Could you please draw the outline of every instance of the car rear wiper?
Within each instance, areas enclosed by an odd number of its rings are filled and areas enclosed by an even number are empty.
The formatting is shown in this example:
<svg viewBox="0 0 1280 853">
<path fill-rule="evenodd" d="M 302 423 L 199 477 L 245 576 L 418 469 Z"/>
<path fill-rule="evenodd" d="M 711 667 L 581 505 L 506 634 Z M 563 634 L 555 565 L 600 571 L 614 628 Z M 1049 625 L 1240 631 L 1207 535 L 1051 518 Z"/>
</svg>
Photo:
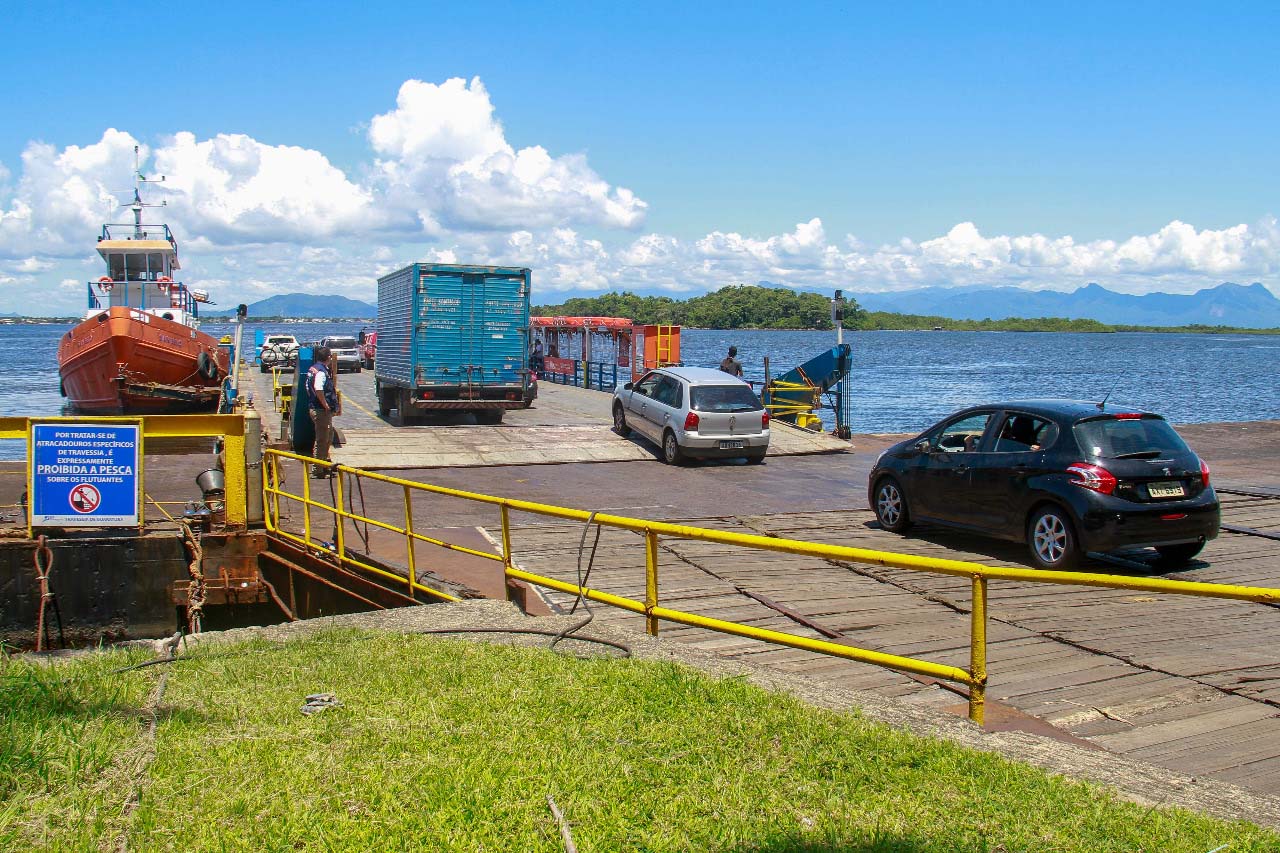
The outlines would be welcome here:
<svg viewBox="0 0 1280 853">
<path fill-rule="evenodd" d="M 1119 460 L 1124 459 L 1153 458 L 1161 456 L 1161 451 L 1157 450 L 1145 450 L 1142 451 L 1119 454 L 1111 458 Z"/>
</svg>

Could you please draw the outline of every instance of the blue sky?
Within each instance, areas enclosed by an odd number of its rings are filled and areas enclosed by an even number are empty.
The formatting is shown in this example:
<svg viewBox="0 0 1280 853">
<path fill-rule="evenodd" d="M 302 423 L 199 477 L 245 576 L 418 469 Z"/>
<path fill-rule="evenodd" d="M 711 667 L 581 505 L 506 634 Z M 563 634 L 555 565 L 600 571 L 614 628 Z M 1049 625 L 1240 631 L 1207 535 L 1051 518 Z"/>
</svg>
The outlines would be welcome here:
<svg viewBox="0 0 1280 853">
<path fill-rule="evenodd" d="M 367 228 L 282 196 L 218 206 L 207 183 L 197 180 L 165 213 L 189 244 L 190 268 L 238 298 L 341 285 L 343 276 L 306 271 L 306 287 L 288 288 L 290 264 L 331 267 L 336 249 L 362 283 L 379 270 L 438 251 L 469 261 L 529 259 L 548 301 L 612 288 L 690 294 L 739 280 L 769 280 L 806 288 L 894 289 L 931 284 L 997 284 L 1065 288 L 1095 280 L 1121 290 L 1191 290 L 1226 280 L 1258 280 L 1277 290 L 1280 250 L 1277 246 L 1280 13 L 1265 5 L 1081 4 L 1051 8 L 959 4 L 775 5 L 445 4 L 311 3 L 281 12 L 262 4 L 96 4 L 15 5 L 5 11 L 0 159 L 0 280 L 9 294 L 50 278 L 81 280 L 94 233 L 73 233 L 103 213 L 39 210 L 53 189 L 93 177 L 107 190 L 128 186 L 128 174 L 113 174 L 129 139 L 104 140 L 111 127 L 156 153 L 185 131 L 194 145 L 235 136 L 237 152 L 282 148 L 314 152 L 364 199 L 366 219 L 395 208 L 394 221 Z M 396 102 L 407 80 L 438 88 L 453 78 L 465 82 L 461 98 L 490 107 L 499 138 L 472 123 L 459 131 L 432 96 L 413 109 Z M 485 166 L 481 188 L 455 185 L 477 157 L 543 149 L 555 168 L 526 181 L 508 208 L 502 199 L 511 175 Z M 373 118 L 395 112 L 401 129 L 434 123 L 430 144 L 407 147 L 370 139 Z M 458 148 L 446 169 L 432 145 L 445 145 L 465 129 L 490 141 Z M 311 183 L 310 166 L 293 161 L 287 182 Z M 481 217 L 457 213 L 482 191 Z M 83 151 L 77 163 L 58 162 L 70 145 Z M 41 157 L 23 159 L 34 142 L 48 146 Z M 256 229 L 269 246 L 245 248 Z M 87 198 L 68 188 L 64 205 Z M 194 167 L 177 153 L 163 162 Z"/>
</svg>

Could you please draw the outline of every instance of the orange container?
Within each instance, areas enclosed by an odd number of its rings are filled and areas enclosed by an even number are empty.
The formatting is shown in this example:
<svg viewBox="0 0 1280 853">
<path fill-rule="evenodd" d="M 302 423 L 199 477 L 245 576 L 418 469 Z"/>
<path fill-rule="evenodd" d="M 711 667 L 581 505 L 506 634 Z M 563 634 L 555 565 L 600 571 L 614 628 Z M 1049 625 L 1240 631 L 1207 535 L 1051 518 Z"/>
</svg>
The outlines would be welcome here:
<svg viewBox="0 0 1280 853">
<path fill-rule="evenodd" d="M 645 371 L 657 367 L 680 363 L 680 326 L 670 325 L 638 325 L 633 326 L 632 339 L 632 374 L 635 378 Z"/>
</svg>

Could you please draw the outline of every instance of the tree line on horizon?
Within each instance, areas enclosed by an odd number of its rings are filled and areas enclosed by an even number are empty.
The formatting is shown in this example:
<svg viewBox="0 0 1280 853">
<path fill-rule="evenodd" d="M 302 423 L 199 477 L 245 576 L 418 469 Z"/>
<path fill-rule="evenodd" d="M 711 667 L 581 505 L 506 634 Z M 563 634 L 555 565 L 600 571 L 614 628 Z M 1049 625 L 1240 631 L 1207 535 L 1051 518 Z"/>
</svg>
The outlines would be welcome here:
<svg viewBox="0 0 1280 853">
<path fill-rule="evenodd" d="M 628 291 L 607 293 L 594 297 L 575 297 L 557 305 L 532 306 L 533 316 L 606 316 L 627 318 L 642 324 L 678 325 L 683 327 L 722 329 L 833 330 L 830 298 L 821 294 L 754 285 L 730 285 L 711 292 L 680 301 L 664 296 L 641 296 Z M 1114 332 L 1123 331 L 1276 334 L 1280 329 L 1265 330 L 1203 325 L 1174 327 L 1106 324 L 1096 320 L 1057 317 L 962 320 L 938 316 L 865 311 L 853 298 L 846 297 L 843 328 L 855 331 L 940 329 L 958 331 Z"/>
</svg>

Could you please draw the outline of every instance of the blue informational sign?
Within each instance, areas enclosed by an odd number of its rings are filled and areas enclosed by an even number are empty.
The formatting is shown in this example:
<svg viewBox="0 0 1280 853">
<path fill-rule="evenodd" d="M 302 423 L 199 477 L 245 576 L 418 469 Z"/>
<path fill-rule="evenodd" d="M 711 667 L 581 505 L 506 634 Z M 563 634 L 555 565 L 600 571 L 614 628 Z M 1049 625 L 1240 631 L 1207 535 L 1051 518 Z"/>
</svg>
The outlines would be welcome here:
<svg viewBox="0 0 1280 853">
<path fill-rule="evenodd" d="M 31 526 L 76 527 L 139 526 L 140 462 L 141 453 L 139 424 L 84 423 L 32 424 L 31 483 Z"/>
</svg>

